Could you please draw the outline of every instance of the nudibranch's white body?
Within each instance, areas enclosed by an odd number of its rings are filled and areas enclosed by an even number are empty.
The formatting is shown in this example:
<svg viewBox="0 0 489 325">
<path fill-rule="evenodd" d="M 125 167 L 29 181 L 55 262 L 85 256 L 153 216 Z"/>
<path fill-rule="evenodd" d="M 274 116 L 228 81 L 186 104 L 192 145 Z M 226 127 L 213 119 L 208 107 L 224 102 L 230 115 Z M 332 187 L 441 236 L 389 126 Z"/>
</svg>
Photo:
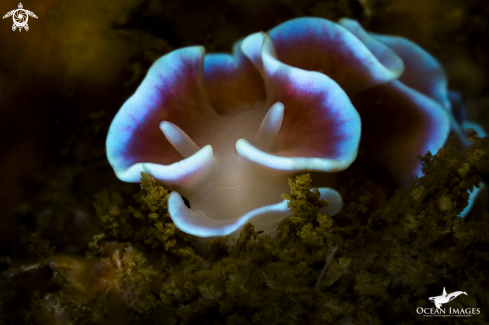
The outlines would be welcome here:
<svg viewBox="0 0 489 325">
<path fill-rule="evenodd" d="M 435 152 L 443 145 L 450 131 L 450 106 L 445 75 L 437 61 L 413 43 L 398 37 L 376 35 L 365 32 L 358 23 L 344 18 L 339 24 L 319 18 L 299 18 L 282 24 L 268 32 L 252 34 L 234 45 L 233 54 L 205 54 L 202 47 L 188 47 L 171 52 L 155 62 L 137 91 L 123 106 L 112 122 L 107 139 L 107 156 L 118 177 L 123 181 L 139 182 L 141 171 L 149 173 L 171 190 L 168 207 L 171 218 L 182 231 L 202 237 L 228 235 L 236 232 L 250 220 L 258 231 L 273 232 L 278 222 L 292 214 L 280 195 L 288 191 L 287 177 L 299 172 L 338 172 L 348 167 L 356 157 L 361 136 L 363 149 L 373 161 L 384 165 L 401 184 L 408 184 L 412 175 L 421 175 L 421 168 L 416 156 L 429 150 Z M 321 197 L 328 200 L 330 204 L 324 211 L 332 215 L 341 209 L 342 201 L 338 192 L 329 188 L 320 188 Z M 185 206 L 182 196 L 188 199 L 191 208 Z"/>
<path fill-rule="evenodd" d="M 345 169 L 355 159 L 360 136 L 360 120 L 347 95 L 334 81 L 322 74 L 293 68 L 278 61 L 274 56 L 273 45 L 267 35 L 255 34 L 253 39 L 243 41 L 249 47 L 264 48 L 261 54 L 262 73 L 269 79 L 261 82 L 267 92 L 260 98 L 217 108 L 211 104 L 212 96 L 209 92 L 213 79 L 206 85 L 204 69 L 220 63 L 215 59 L 233 60 L 234 70 L 245 69 L 259 77 L 258 71 L 244 55 L 240 43 L 235 46 L 235 56 L 209 55 L 205 57 L 202 47 L 192 47 L 172 52 L 155 63 L 135 95 L 128 100 L 116 117 L 109 133 L 107 145 L 109 160 L 121 180 L 135 182 L 139 180 L 141 171 L 148 172 L 172 190 L 168 203 L 169 214 L 180 230 L 202 237 L 219 236 L 235 233 L 250 220 L 258 231 L 273 232 L 278 222 L 292 214 L 280 195 L 289 192 L 287 178 L 300 171 L 314 171 L 333 172 Z M 163 143 L 161 148 L 148 149 L 150 154 L 166 150 L 168 154 L 128 164 L 120 145 L 138 137 L 138 130 L 146 137 L 144 126 L 138 125 L 136 114 L 155 113 L 156 117 L 148 119 L 150 127 L 159 131 L 154 141 Z M 320 188 L 321 197 L 331 204 L 323 210 L 332 215 L 342 209 L 342 198 L 334 189 Z M 157 161 L 172 155 L 181 157 L 163 163 Z M 134 152 L 146 145 L 144 141 L 136 141 Z M 193 88 L 186 93 L 179 94 L 174 91 L 187 87 Z M 166 101 L 170 102 L 158 112 L 157 106 Z M 190 201 L 190 210 L 184 203 L 182 196 Z M 158 88 L 169 83 L 173 84 L 163 91 Z M 188 74 L 177 77 L 186 69 Z M 260 43 L 252 46 L 251 41 Z M 281 86 L 272 83 L 286 83 Z"/>
<path fill-rule="evenodd" d="M 201 148 L 184 132 L 171 122 L 163 121 L 159 126 L 166 138 L 185 159 L 173 166 L 162 166 L 146 163 L 134 165 L 119 177 L 133 177 L 144 170 L 168 184 L 172 182 L 172 168 L 179 168 L 185 171 L 197 167 L 197 171 L 191 181 L 171 186 L 175 191 L 170 194 L 168 204 L 169 212 L 177 226 L 189 233 L 203 237 L 220 235 L 233 233 L 250 220 L 262 231 L 273 232 L 278 222 L 282 220 L 290 214 L 286 201 L 280 199 L 282 194 L 288 192 L 287 176 L 302 164 L 308 164 L 313 168 L 338 168 L 332 160 L 329 167 L 322 160 L 308 162 L 307 159 L 290 160 L 265 153 L 270 150 L 280 128 L 284 114 L 284 107 L 282 103 L 276 103 L 266 113 L 262 122 L 256 119 L 263 114 L 263 104 L 253 110 L 247 110 L 242 113 L 232 117 L 225 123 L 216 123 L 215 127 L 228 137 L 218 137 L 208 145 Z M 336 191 L 326 188 L 320 188 L 321 197 L 330 201 L 330 206 L 323 211 L 330 214 L 336 214 L 342 207 L 341 197 Z M 183 202 L 182 195 L 188 199 L 191 204 L 191 210 Z M 236 139 L 232 134 L 240 134 L 243 138 Z M 253 139 L 250 143 L 246 138 Z"/>
</svg>

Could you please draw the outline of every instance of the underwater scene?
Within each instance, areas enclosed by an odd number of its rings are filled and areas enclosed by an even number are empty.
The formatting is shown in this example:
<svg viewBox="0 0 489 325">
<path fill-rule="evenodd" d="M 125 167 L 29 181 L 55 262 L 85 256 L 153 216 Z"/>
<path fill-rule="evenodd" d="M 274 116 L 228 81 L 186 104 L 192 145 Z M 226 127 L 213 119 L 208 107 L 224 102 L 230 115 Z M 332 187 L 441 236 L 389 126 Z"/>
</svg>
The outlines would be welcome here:
<svg viewBox="0 0 489 325">
<path fill-rule="evenodd" d="M 489 2 L 482 0 L 165 0 L 99 1 L 49 0 L 21 2 L 1 1 L 0 100 L 1 165 L 4 172 L 0 194 L 0 324 L 239 324 L 331 324 L 335 325 L 420 324 L 489 324 L 489 80 Z"/>
</svg>

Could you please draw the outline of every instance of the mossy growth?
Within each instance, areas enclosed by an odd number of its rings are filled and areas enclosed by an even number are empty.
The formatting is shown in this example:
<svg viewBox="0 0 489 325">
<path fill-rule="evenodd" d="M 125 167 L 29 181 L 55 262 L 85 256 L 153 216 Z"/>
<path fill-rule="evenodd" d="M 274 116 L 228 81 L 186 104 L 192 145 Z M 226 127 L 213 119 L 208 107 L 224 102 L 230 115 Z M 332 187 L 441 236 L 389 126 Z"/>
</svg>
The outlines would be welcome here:
<svg viewBox="0 0 489 325">
<path fill-rule="evenodd" d="M 474 144 L 467 151 L 461 151 L 452 140 L 435 155 L 429 153 L 422 157 L 424 178 L 414 179 L 411 188 L 398 190 L 380 205 L 370 180 L 357 180 L 347 190 L 358 194 L 355 199 L 346 201 L 344 209 L 333 217 L 321 213 L 321 208 L 328 204 L 312 188 L 309 174 L 296 175 L 289 180 L 291 191 L 285 195 L 294 216 L 279 223 L 277 235 L 258 234 L 252 224 L 245 225 L 239 237 L 203 240 L 181 232 L 171 221 L 166 205 L 169 192 L 147 174 L 142 175 L 140 192 L 131 199 L 114 192 L 103 190 L 95 196 L 95 208 L 98 222 L 86 231 L 86 250 L 83 256 L 57 254 L 48 256 L 52 246 L 43 244 L 38 252 L 42 267 L 28 271 L 10 267 L 10 278 L 18 282 L 15 290 L 21 291 L 31 277 L 37 279 L 38 287 L 31 286 L 22 297 L 29 297 L 31 303 L 16 309 L 14 298 L 1 303 L 3 323 L 10 323 L 22 314 L 26 323 L 93 324 L 296 324 L 403 324 L 422 323 L 479 324 L 489 321 L 483 310 L 489 303 L 489 294 L 483 289 L 489 287 L 489 213 L 476 210 L 464 220 L 458 216 L 468 203 L 468 192 L 489 176 L 489 139 L 474 139 Z M 434 306 L 427 297 L 440 295 L 444 286 L 448 292 L 465 290 L 469 296 L 461 296 L 450 303 L 451 307 L 480 307 L 483 314 L 462 318 L 424 318 L 416 313 L 416 307 L 430 308 Z"/>
</svg>

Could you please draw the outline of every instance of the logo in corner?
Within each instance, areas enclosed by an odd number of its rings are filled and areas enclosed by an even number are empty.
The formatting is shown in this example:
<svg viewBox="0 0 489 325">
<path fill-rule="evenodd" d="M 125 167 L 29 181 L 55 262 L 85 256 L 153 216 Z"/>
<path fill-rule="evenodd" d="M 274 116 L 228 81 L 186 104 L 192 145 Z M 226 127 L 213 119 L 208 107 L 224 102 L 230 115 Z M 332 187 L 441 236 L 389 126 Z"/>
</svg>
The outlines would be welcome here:
<svg viewBox="0 0 489 325">
<path fill-rule="evenodd" d="M 442 304 L 448 303 L 460 295 L 463 294 L 467 295 L 467 293 L 466 292 L 458 291 L 453 292 L 449 294 L 446 293 L 445 287 L 444 286 L 442 295 L 428 298 L 430 301 L 434 303 L 437 309 L 440 309 Z"/>
<path fill-rule="evenodd" d="M 23 9 L 23 5 L 19 2 L 18 8 L 9 12 L 3 16 L 3 19 L 7 18 L 11 16 L 13 17 L 13 20 L 12 31 L 14 31 L 18 28 L 20 33 L 22 29 L 23 27 L 27 32 L 29 29 L 29 27 L 27 23 L 28 21 L 28 16 L 30 16 L 37 19 L 39 17 L 32 12 L 28 10 Z"/>
<path fill-rule="evenodd" d="M 432 308 L 418 307 L 416 309 L 416 313 L 425 317 L 471 317 L 474 315 L 480 315 L 481 313 L 480 308 L 474 307 L 459 307 L 455 308 L 451 307 L 442 307 L 442 305 L 446 304 L 452 301 L 456 298 L 461 295 L 469 295 L 463 291 L 457 291 L 447 294 L 445 287 L 444 286 L 442 295 L 438 296 L 430 297 L 427 299 L 434 304 L 436 308 L 430 307 Z"/>
</svg>

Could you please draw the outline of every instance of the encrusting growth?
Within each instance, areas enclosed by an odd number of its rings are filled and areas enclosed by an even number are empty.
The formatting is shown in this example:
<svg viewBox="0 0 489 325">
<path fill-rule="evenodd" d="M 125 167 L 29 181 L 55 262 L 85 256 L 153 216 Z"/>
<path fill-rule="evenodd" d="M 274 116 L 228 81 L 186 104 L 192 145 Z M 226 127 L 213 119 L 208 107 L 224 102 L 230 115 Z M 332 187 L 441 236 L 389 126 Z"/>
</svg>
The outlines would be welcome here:
<svg viewBox="0 0 489 325">
<path fill-rule="evenodd" d="M 85 257 L 60 254 L 44 257 L 41 268 L 12 268 L 7 272 L 9 281 L 2 281 L 0 291 L 15 290 L 15 294 L 0 303 L 4 317 L 27 319 L 24 323 L 63 317 L 67 321 L 90 324 L 107 324 L 111 320 L 121 324 L 156 324 L 163 319 L 169 324 L 219 323 L 270 324 L 294 323 L 299 320 L 314 324 L 342 322 L 360 322 L 368 317 L 375 324 L 400 322 L 419 305 L 429 307 L 428 297 L 439 294 L 440 283 L 449 283 L 470 296 L 456 298 L 461 306 L 485 306 L 489 301 L 489 295 L 483 290 L 489 277 L 486 256 L 489 249 L 489 214 L 476 209 L 464 219 L 457 216 L 468 202 L 468 190 L 489 175 L 489 139 L 476 139 L 473 146 L 465 152 L 458 150 L 453 141 L 436 155 L 427 154 L 423 158 L 423 177 L 416 179 L 411 188 L 399 190 L 380 206 L 376 202 L 376 195 L 369 180 L 361 178 L 346 187 L 349 194 L 344 209 L 334 217 L 321 213 L 326 204 L 317 191 L 311 191 L 311 179 L 307 173 L 289 179 L 290 193 L 284 195 L 294 216 L 281 222 L 276 238 L 257 232 L 252 224 L 246 224 L 239 236 L 230 242 L 226 237 L 208 240 L 204 247 L 174 226 L 168 214 L 167 201 L 169 193 L 150 176 L 143 173 L 141 191 L 136 197 L 136 203 L 115 193 L 104 191 L 96 196 L 97 229 L 92 229 Z M 28 291 L 16 290 L 29 282 L 25 279 L 37 279 L 37 287 Z M 451 209 L 439 209 L 440 200 L 444 202 L 451 198 Z M 28 302 L 27 313 L 12 306 L 20 306 L 19 301 Z"/>
</svg>

